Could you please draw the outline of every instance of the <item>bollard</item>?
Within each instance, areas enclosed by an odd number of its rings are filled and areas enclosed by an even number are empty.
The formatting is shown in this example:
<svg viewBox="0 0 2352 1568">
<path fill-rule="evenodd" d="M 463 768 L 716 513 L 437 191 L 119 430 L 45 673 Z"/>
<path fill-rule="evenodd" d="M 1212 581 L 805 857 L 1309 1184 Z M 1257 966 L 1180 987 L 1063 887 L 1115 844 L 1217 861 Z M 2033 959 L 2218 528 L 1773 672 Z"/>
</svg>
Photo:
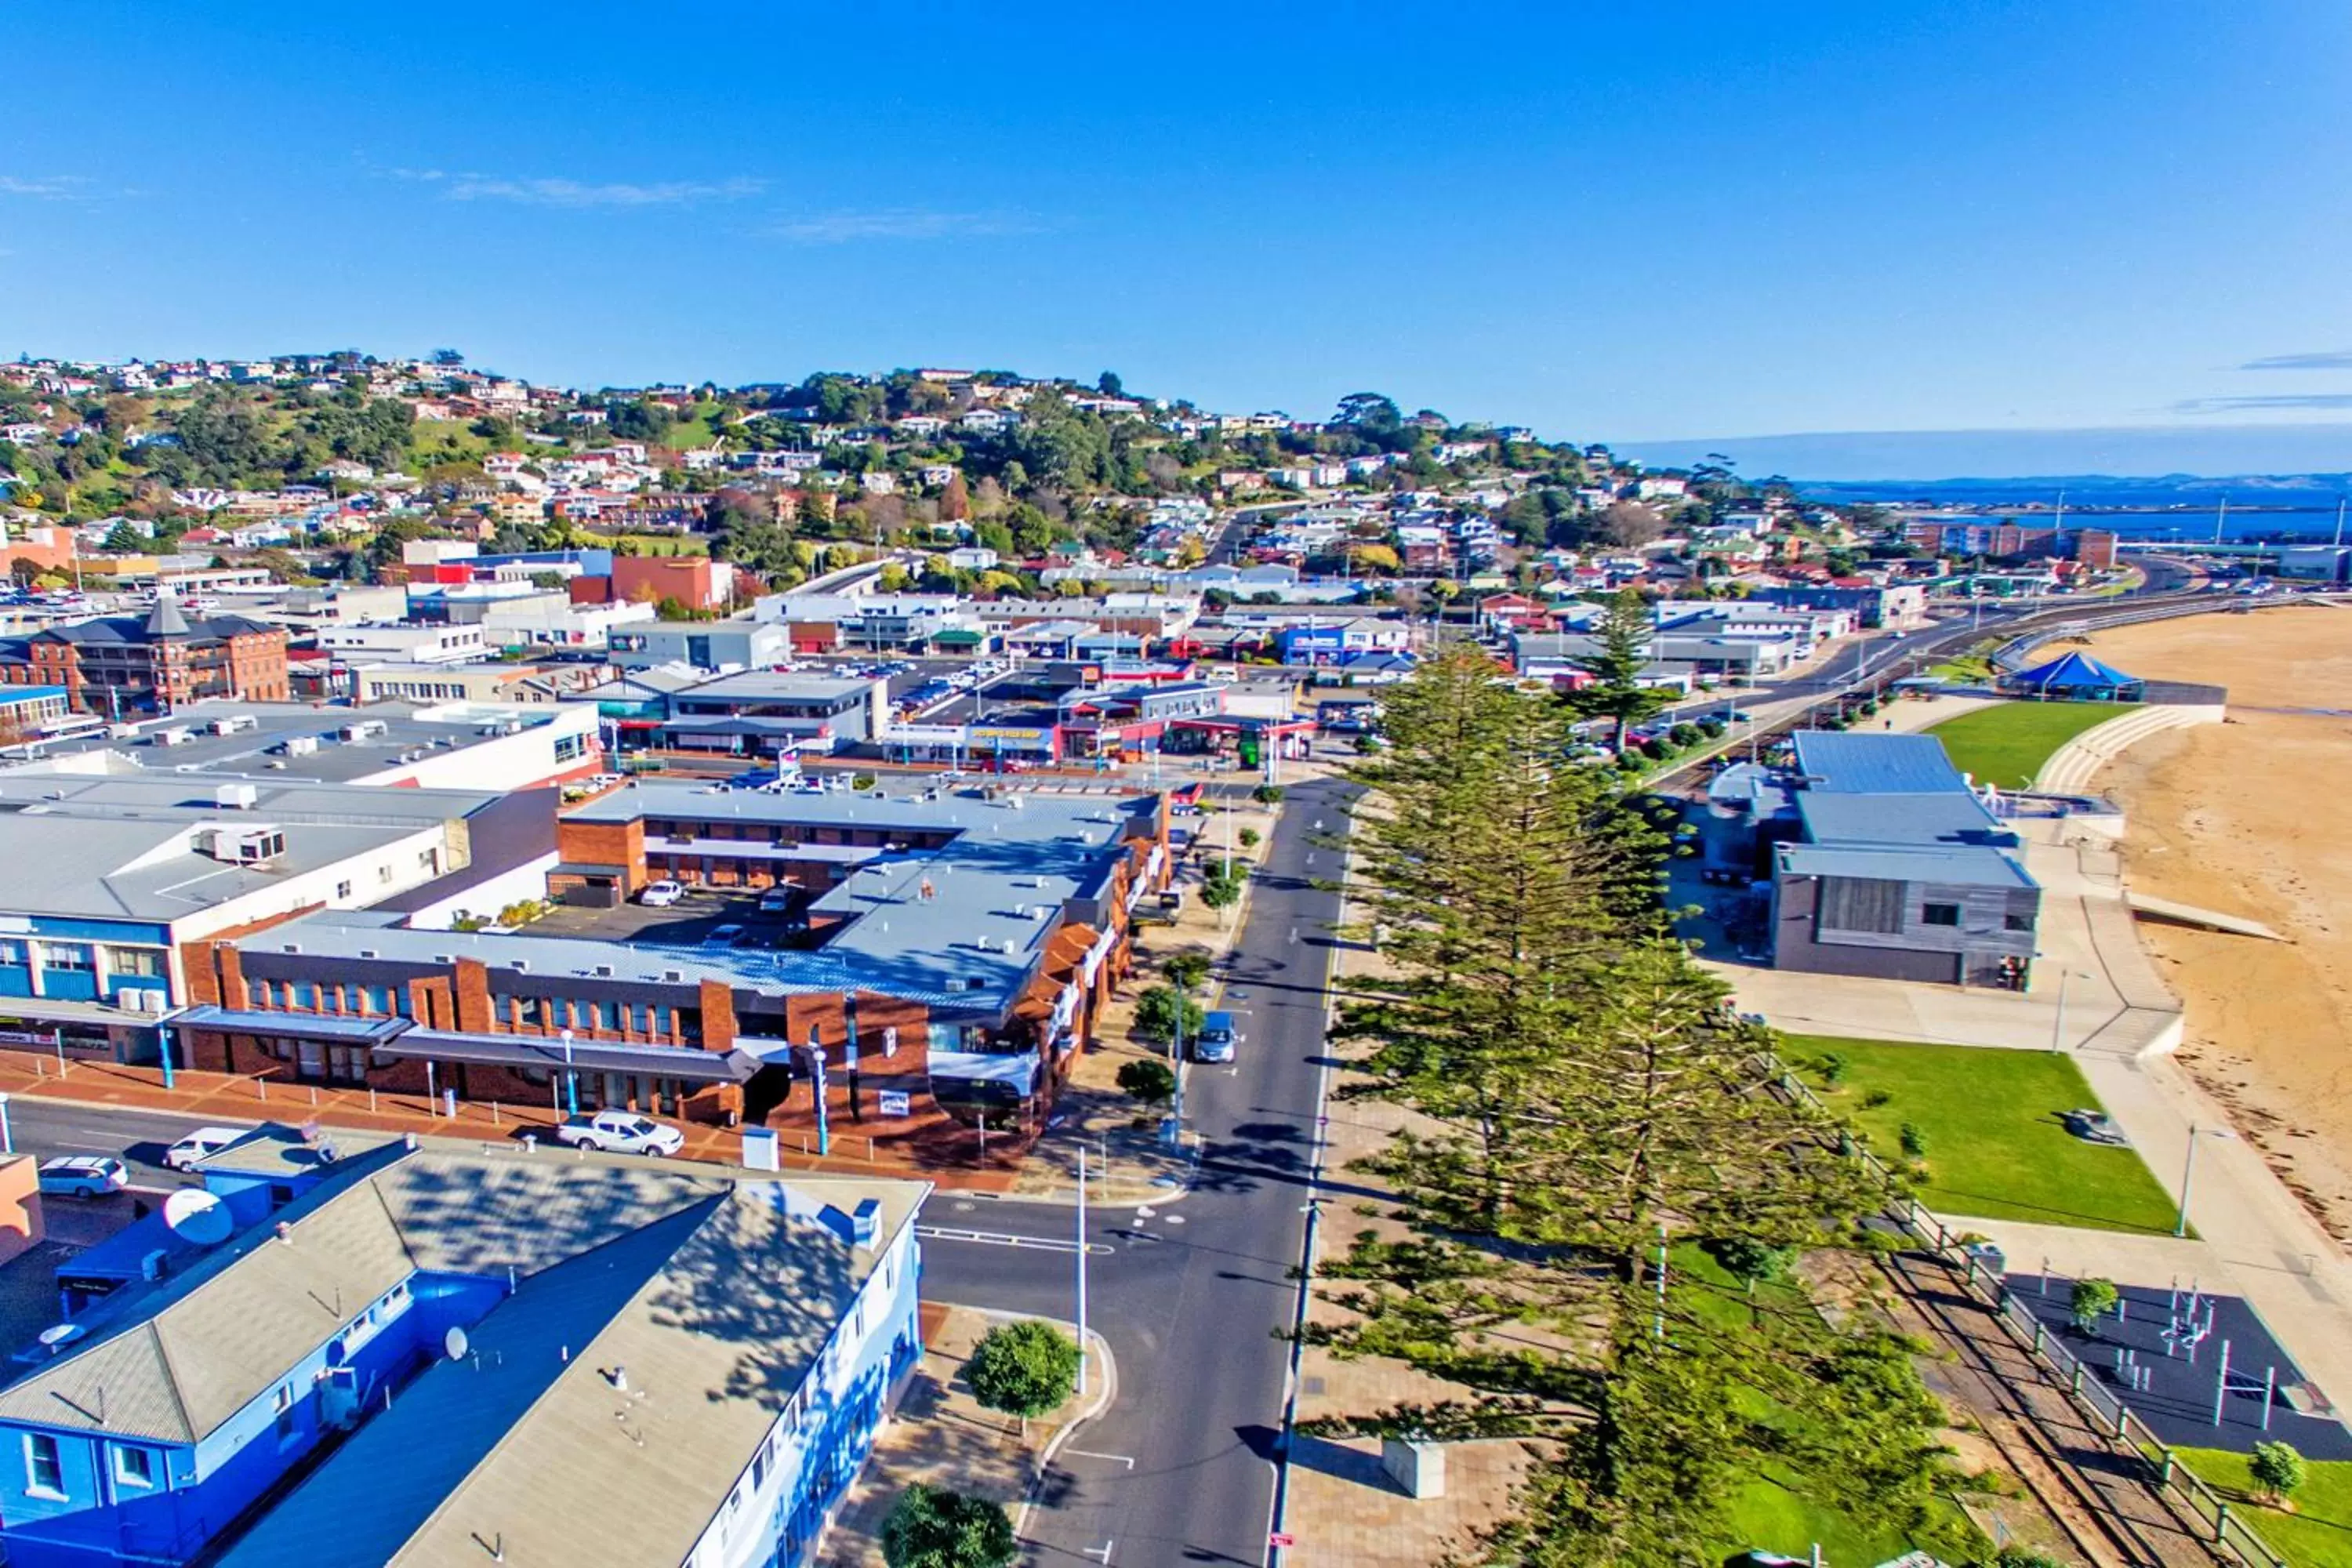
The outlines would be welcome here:
<svg viewBox="0 0 2352 1568">
<path fill-rule="evenodd" d="M 2230 1506 L 2227 1501 L 2220 1501 L 2217 1506 L 2217 1512 L 2214 1539 L 2217 1543 L 2225 1540 L 2230 1515 Z"/>
<path fill-rule="evenodd" d="M 2172 1475 L 2175 1459 L 2174 1452 L 2168 1446 L 2163 1452 L 2158 1480 L 2161 1487 L 2169 1487 L 2172 1482 Z"/>
<path fill-rule="evenodd" d="M 2118 1399 L 2115 1421 L 2115 1436 L 2120 1440 L 2125 1435 L 2127 1415 L 2126 1407 Z"/>
<path fill-rule="evenodd" d="M 2077 1398 L 2081 1396 L 2083 1370 L 2081 1362 L 2077 1360 L 2074 1364 L 2070 1392 Z"/>
<path fill-rule="evenodd" d="M 315 1109 L 319 1103 L 319 1098 L 317 1087 L 313 1085 L 310 1089 L 310 1103 Z"/>
<path fill-rule="evenodd" d="M 369 1091 L 369 1100 L 370 1110 L 373 1115 L 377 1111 L 378 1101 L 377 1098 L 378 1092 L 374 1087 L 370 1087 Z"/>
<path fill-rule="evenodd" d="M 499 1102 L 493 1101 L 491 1105 L 492 1121 L 494 1126 L 502 1125 L 500 1106 Z"/>
<path fill-rule="evenodd" d="M 257 1077 L 256 1083 L 257 1097 L 262 1101 L 267 1101 L 267 1078 Z"/>
<path fill-rule="evenodd" d="M 2037 1318 L 2034 1322 L 2032 1351 L 2034 1355 L 2039 1356 L 2042 1354 L 2044 1346 L 2045 1324 Z"/>
</svg>

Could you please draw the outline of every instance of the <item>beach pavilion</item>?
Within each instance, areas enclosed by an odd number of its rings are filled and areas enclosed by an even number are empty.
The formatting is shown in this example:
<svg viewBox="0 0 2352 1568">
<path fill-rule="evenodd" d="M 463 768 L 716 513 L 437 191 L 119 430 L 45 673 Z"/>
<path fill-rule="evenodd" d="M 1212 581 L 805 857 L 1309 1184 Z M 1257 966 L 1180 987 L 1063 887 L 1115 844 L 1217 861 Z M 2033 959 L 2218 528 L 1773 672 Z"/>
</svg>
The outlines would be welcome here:
<svg viewBox="0 0 2352 1568">
<path fill-rule="evenodd" d="M 2146 699 L 2145 681 L 2115 669 L 2080 651 L 2070 651 L 2057 658 L 2002 678 L 2001 689 L 2019 698 L 2041 700 L 2137 702 Z"/>
</svg>

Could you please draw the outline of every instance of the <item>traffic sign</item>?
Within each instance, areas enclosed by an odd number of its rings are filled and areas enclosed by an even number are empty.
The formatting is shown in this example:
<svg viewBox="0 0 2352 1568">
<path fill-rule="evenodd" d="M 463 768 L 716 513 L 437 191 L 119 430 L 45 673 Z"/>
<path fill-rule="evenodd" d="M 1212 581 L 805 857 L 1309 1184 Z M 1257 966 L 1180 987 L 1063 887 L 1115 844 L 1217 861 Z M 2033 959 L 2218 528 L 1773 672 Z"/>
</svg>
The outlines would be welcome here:
<svg viewBox="0 0 2352 1568">
<path fill-rule="evenodd" d="M 1288 1532 L 1272 1532 L 1269 1536 L 1269 1546 L 1276 1548 L 1290 1548 L 1296 1545 L 1295 1538 Z"/>
</svg>

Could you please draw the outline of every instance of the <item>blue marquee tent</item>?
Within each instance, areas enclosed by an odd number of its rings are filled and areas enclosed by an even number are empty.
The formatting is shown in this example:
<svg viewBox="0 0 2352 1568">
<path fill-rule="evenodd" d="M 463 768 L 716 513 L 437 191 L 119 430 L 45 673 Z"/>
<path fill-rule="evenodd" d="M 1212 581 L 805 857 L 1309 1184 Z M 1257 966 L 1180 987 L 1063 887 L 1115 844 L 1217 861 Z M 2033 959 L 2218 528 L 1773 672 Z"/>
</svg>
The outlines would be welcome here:
<svg viewBox="0 0 2352 1568">
<path fill-rule="evenodd" d="M 2082 653 L 2071 651 L 2055 659 L 2008 676 L 2002 684 L 2018 696 L 2045 700 L 2105 701 L 2138 701 L 2145 698 L 2145 683 Z"/>
</svg>

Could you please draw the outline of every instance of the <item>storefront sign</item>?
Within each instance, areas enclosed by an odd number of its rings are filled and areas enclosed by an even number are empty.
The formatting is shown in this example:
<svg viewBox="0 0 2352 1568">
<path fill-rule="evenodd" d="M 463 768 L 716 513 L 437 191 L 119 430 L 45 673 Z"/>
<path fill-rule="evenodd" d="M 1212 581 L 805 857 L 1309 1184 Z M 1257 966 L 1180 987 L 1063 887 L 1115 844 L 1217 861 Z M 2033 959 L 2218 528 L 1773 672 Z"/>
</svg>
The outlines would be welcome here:
<svg viewBox="0 0 2352 1568">
<path fill-rule="evenodd" d="M 905 1118 L 911 1115 L 910 1094 L 902 1090 L 880 1090 L 878 1096 L 880 1114 L 886 1117 Z"/>
</svg>

